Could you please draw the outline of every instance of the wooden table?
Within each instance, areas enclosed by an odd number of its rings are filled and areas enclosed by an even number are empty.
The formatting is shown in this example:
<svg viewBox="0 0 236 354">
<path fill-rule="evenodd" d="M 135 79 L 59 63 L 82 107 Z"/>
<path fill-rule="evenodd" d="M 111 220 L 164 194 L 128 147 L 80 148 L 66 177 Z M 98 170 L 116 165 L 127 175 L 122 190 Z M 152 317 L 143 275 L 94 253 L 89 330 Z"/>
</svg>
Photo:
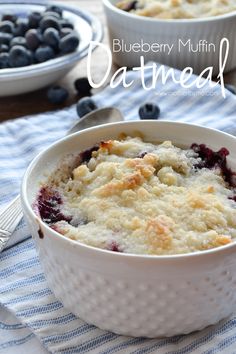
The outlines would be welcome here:
<svg viewBox="0 0 236 354">
<path fill-rule="evenodd" d="M 14 119 L 22 116 L 36 114 L 42 112 L 63 108 L 77 102 L 79 98 L 76 94 L 73 84 L 76 78 L 86 76 L 86 57 L 67 75 L 58 83 L 69 90 L 69 97 L 65 104 L 59 106 L 49 103 L 46 95 L 47 89 L 43 89 L 32 93 L 16 96 L 0 98 L 0 122 L 10 119 Z M 105 17 L 103 11 L 102 0 L 74 0 L 76 1 L 67 0 L 66 4 L 78 6 L 82 9 L 85 9 L 91 12 L 99 18 L 105 26 Z M 92 71 L 96 73 L 95 79 L 102 78 L 106 70 L 106 66 L 101 51 L 97 50 L 93 54 L 93 64 Z M 236 84 L 236 71 L 226 75 L 225 80 L 228 83 Z M 108 43 L 108 38 L 106 26 L 105 27 L 105 33 L 103 41 L 104 43 Z M 60 1 L 65 3 L 65 0 L 58 0 Z"/>
</svg>

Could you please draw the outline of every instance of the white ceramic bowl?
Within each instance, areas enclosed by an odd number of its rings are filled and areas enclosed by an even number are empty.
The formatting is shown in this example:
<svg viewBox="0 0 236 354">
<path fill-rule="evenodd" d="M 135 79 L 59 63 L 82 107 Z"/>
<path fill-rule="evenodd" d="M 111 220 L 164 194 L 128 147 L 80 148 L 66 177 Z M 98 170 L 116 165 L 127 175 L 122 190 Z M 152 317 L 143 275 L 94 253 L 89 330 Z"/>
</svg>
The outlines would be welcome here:
<svg viewBox="0 0 236 354">
<path fill-rule="evenodd" d="M 93 15 L 78 8 L 66 6 L 61 3 L 51 3 L 56 4 L 63 9 L 63 17 L 68 19 L 72 22 L 80 37 L 80 43 L 76 51 L 45 62 L 24 67 L 17 68 L 1 69 L 0 72 L 0 96 L 7 96 L 25 93 L 39 89 L 49 85 L 58 80 L 70 71 L 78 62 L 80 60 L 87 55 L 89 44 L 91 40 L 98 41 L 102 40 L 103 32 L 100 21 Z M 20 3 L 12 1 L 13 2 L 1 2 L 0 7 L 0 14 L 6 12 L 11 11 L 22 17 L 26 17 L 29 12 L 36 11 L 42 12 L 48 4 L 43 1 L 37 1 L 37 3 L 31 3 L 33 1 L 25 0 Z"/>
<path fill-rule="evenodd" d="M 109 33 L 111 48 L 114 39 L 123 40 L 127 45 L 142 42 L 150 44 L 156 43 L 174 45 L 173 49 L 169 55 L 165 52 L 157 53 L 150 51 L 146 53 L 130 52 L 121 51 L 113 53 L 113 60 L 120 66 L 126 66 L 131 67 L 136 66 L 140 66 L 140 55 L 144 56 L 146 62 L 150 60 L 171 66 L 182 70 L 188 66 L 192 67 L 197 75 L 209 66 L 214 66 L 214 75 L 218 74 L 219 58 L 219 48 L 220 40 L 224 37 L 228 38 L 230 47 L 229 54 L 225 69 L 225 73 L 236 67 L 236 44 L 235 40 L 236 24 L 236 11 L 224 15 L 198 19 L 160 19 L 140 16 L 118 9 L 115 5 L 119 0 L 103 0 Z M 181 46 L 180 53 L 178 46 L 180 39 L 185 43 L 189 38 L 194 47 L 201 40 L 206 40 L 208 44 L 212 42 L 215 46 L 216 51 L 204 52 L 199 51 L 195 53 L 186 49 Z"/>
<path fill-rule="evenodd" d="M 33 160 L 24 177 L 22 187 L 22 204 L 25 216 L 36 244 L 40 259 L 50 288 L 67 309 L 87 322 L 106 330 L 125 335 L 153 337 L 168 336 L 186 333 L 204 328 L 232 314 L 236 307 L 236 295 L 235 291 L 236 279 L 236 242 L 230 245 L 206 251 L 183 255 L 169 256 L 156 256 L 123 254 L 91 247 L 68 239 L 57 233 L 39 219 L 33 211 L 31 206 L 35 199 L 39 186 L 39 182 L 45 180 L 45 172 L 50 173 L 64 154 L 77 152 L 83 150 L 104 139 L 117 138 L 120 133 L 132 134 L 140 130 L 146 139 L 161 141 L 170 139 L 177 144 L 189 146 L 194 142 L 199 143 L 205 143 L 213 149 L 218 149 L 224 145 L 231 153 L 229 162 L 232 167 L 236 169 L 236 138 L 227 134 L 214 130 L 188 124 L 162 121 L 134 121 L 105 125 L 88 129 L 65 138 L 54 144 Z"/>
</svg>

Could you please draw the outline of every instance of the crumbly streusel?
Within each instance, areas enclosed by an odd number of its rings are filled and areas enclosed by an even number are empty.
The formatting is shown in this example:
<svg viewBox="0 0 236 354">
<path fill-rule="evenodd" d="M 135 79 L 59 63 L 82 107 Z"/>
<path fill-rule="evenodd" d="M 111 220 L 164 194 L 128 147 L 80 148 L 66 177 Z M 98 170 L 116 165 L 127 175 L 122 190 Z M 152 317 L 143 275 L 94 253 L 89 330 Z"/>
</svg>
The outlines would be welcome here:
<svg viewBox="0 0 236 354">
<path fill-rule="evenodd" d="M 175 146 L 169 141 L 158 144 L 144 142 L 141 138 L 126 137 L 122 140 L 113 140 L 102 142 L 90 150 L 85 151 L 71 168 L 64 162 L 59 169 L 54 172 L 42 188 L 38 198 L 39 211 L 43 220 L 47 222 L 55 229 L 66 237 L 95 247 L 128 253 L 157 255 L 178 254 L 205 250 L 231 243 L 236 237 L 236 205 L 233 196 L 234 191 L 223 178 L 221 169 L 216 167 L 210 169 L 201 166 L 201 159 L 194 149 L 182 149 Z M 49 208 L 54 208 L 52 213 Z"/>
</svg>

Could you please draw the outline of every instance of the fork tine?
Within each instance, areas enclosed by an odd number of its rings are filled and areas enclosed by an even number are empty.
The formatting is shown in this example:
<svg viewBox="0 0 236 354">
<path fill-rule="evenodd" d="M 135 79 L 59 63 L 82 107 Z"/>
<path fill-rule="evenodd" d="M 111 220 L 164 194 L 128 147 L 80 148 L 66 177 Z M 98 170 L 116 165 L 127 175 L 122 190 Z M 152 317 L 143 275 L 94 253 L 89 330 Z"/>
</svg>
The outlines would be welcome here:
<svg viewBox="0 0 236 354">
<path fill-rule="evenodd" d="M 13 229 L 12 223 L 13 224 L 15 224 L 15 220 L 17 219 L 19 214 L 21 214 L 21 207 L 20 196 L 17 196 L 0 214 L 0 229 L 11 232 L 14 231 L 15 226 Z"/>
<path fill-rule="evenodd" d="M 10 233 L 3 230 L 0 230 L 0 251 L 2 250 L 7 243 L 9 239 L 11 234 Z"/>
<path fill-rule="evenodd" d="M 13 211 L 14 213 L 14 207 L 12 207 L 12 203 L 8 205 L 7 206 L 7 207 L 2 210 L 0 214 L 0 226 L 3 228 L 5 228 L 5 224 L 9 218 L 9 212 L 8 210 L 10 209 L 12 214 Z"/>
<path fill-rule="evenodd" d="M 6 208 L 0 216 L 0 228 L 9 231 L 13 231 L 9 229 L 14 221 L 15 219 L 21 211 L 21 209 L 20 198 L 19 200 L 17 199 Z"/>
<path fill-rule="evenodd" d="M 1 221 L 0 224 L 1 228 L 7 231 L 12 231 L 11 225 L 12 225 L 19 214 L 20 212 L 20 210 L 16 210 L 15 208 L 11 215 L 9 210 L 9 213 L 7 217 L 6 217 L 5 221 L 2 226 Z"/>
<path fill-rule="evenodd" d="M 4 248 L 12 234 L 22 217 L 23 216 L 21 206 L 20 196 L 18 195 L 0 214 L 0 253 L 3 248 Z"/>
<path fill-rule="evenodd" d="M 7 207 L 1 215 L 0 213 L 0 226 L 1 228 L 6 229 L 8 225 L 8 222 L 15 217 L 18 211 L 18 208 L 14 206 L 16 205 L 14 204 L 9 207 Z"/>
</svg>

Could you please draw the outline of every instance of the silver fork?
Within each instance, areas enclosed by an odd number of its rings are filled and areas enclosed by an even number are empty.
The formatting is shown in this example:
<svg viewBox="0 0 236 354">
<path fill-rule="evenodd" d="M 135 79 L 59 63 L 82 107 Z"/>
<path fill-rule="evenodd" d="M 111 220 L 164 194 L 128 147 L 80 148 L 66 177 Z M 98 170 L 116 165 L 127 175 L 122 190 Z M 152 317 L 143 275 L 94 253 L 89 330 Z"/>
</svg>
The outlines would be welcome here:
<svg viewBox="0 0 236 354">
<path fill-rule="evenodd" d="M 22 217 L 22 211 L 20 198 L 19 194 L 6 208 L 5 207 L 1 213 L 0 211 L 0 252 L 6 245 L 11 235 L 20 221 Z"/>
</svg>

